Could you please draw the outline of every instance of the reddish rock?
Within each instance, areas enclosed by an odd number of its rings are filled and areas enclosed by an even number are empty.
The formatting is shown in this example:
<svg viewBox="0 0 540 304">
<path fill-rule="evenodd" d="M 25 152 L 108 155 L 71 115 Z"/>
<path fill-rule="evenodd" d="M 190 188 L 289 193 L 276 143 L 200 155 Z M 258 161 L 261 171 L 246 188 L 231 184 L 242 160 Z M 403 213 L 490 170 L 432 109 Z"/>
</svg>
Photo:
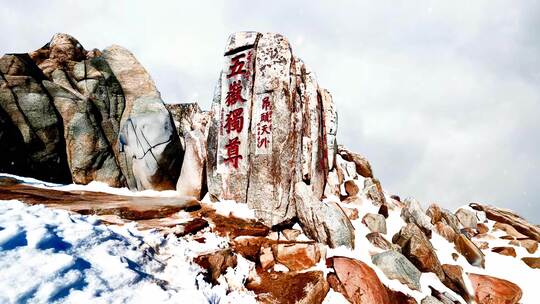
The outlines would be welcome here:
<svg viewBox="0 0 540 304">
<path fill-rule="evenodd" d="M 484 250 L 489 249 L 489 243 L 485 241 L 473 241 L 473 242 L 479 249 Z"/>
<path fill-rule="evenodd" d="M 443 222 L 436 222 L 434 226 L 436 232 L 448 241 L 453 243 L 456 236 L 456 235 L 455 231 L 448 225 Z"/>
<path fill-rule="evenodd" d="M 208 281 L 214 283 L 212 284 L 217 284 L 217 280 L 221 274 L 225 273 L 226 269 L 230 267 L 234 268 L 237 264 L 237 259 L 231 249 L 225 249 L 216 252 L 199 256 L 194 259 L 194 262 L 201 266 L 202 268 L 207 270 L 207 275 L 206 277 Z"/>
<path fill-rule="evenodd" d="M 416 304 L 418 303 L 413 297 L 406 294 L 402 292 L 392 290 L 387 287 L 387 292 L 391 303 L 394 304 Z"/>
<path fill-rule="evenodd" d="M 221 236 L 227 236 L 232 239 L 238 236 L 265 236 L 269 234 L 270 229 L 260 222 L 235 217 L 231 215 L 225 216 L 218 214 L 213 210 L 206 209 L 200 212 L 201 216 L 209 219 L 214 224 L 212 228 L 214 232 Z"/>
<path fill-rule="evenodd" d="M 304 270 L 312 267 L 321 260 L 321 253 L 319 249 L 319 245 L 314 243 L 309 244 L 303 243 L 298 243 L 294 244 L 278 244 L 272 245 L 272 250 L 274 254 L 276 261 L 286 266 L 289 270 L 294 271 Z"/>
<path fill-rule="evenodd" d="M 283 229 L 285 230 L 281 231 L 283 235 L 287 240 L 291 241 L 295 241 L 300 234 L 302 234 L 302 231 L 295 229 Z"/>
<path fill-rule="evenodd" d="M 369 266 L 362 262 L 357 260 L 345 257 L 334 257 L 327 260 L 327 264 L 334 269 L 337 281 L 332 283 L 339 286 L 334 288 L 335 291 L 340 292 L 353 304 L 388 304 L 392 303 L 385 286 L 381 282 L 374 271 Z"/>
<path fill-rule="evenodd" d="M 527 251 L 531 254 L 535 253 L 538 248 L 538 242 L 528 239 L 526 240 L 512 240 L 509 244 L 516 246 L 524 247 Z"/>
<path fill-rule="evenodd" d="M 516 230 L 515 228 L 508 224 L 498 222 L 494 224 L 493 229 L 496 230 L 501 230 L 505 232 L 513 239 L 527 239 L 527 236 L 524 235 Z"/>
<path fill-rule="evenodd" d="M 260 253 L 259 260 L 262 270 L 266 270 L 274 266 L 275 265 L 275 261 L 273 252 L 271 247 L 265 247 L 261 249 Z"/>
<path fill-rule="evenodd" d="M 379 248 L 385 250 L 394 250 L 401 251 L 399 246 L 394 244 L 393 244 L 387 240 L 386 239 L 383 235 L 378 232 L 367 233 L 366 238 L 370 243 Z"/>
<path fill-rule="evenodd" d="M 516 252 L 514 248 L 512 247 L 506 247 L 502 246 L 500 247 L 496 247 L 492 248 L 492 252 L 494 252 L 503 255 L 509 256 L 516 257 Z"/>
<path fill-rule="evenodd" d="M 463 268 L 457 265 L 443 264 L 442 267 L 445 274 L 445 278 L 442 282 L 445 286 L 452 290 L 462 297 L 465 301 L 469 302 L 470 296 L 469 292 L 467 290 L 465 283 L 463 279 Z"/>
<path fill-rule="evenodd" d="M 471 265 L 484 268 L 485 266 L 485 259 L 483 254 L 479 248 L 468 238 L 462 234 L 458 234 L 455 239 L 454 243 L 455 245 L 455 249 L 463 256 L 464 256 Z"/>
<path fill-rule="evenodd" d="M 324 274 L 320 271 L 301 272 L 301 273 L 294 272 L 280 273 L 262 271 L 258 272 L 260 279 L 249 283 L 245 286 L 256 294 L 258 302 L 265 303 L 277 303 L 292 304 L 296 303 L 307 304 L 318 304 L 323 302 L 329 289 L 328 284 L 324 277 Z"/>
<path fill-rule="evenodd" d="M 488 232 L 489 232 L 489 228 L 483 223 L 479 223 L 478 222 L 477 227 L 478 234 L 484 234 Z"/>
<path fill-rule="evenodd" d="M 344 184 L 345 191 L 347 194 L 347 196 L 356 196 L 359 192 L 359 188 L 353 180 L 346 180 Z"/>
<path fill-rule="evenodd" d="M 356 153 L 350 151 L 343 147 L 344 146 L 338 145 L 338 154 L 346 161 L 355 163 L 357 173 L 364 177 L 369 178 L 373 178 L 373 173 L 369 161 L 364 157 Z"/>
<path fill-rule="evenodd" d="M 525 257 L 521 259 L 523 260 L 522 261 L 527 264 L 530 268 L 539 269 L 540 269 L 540 258 L 536 257 Z"/>
<path fill-rule="evenodd" d="M 489 276 L 477 274 L 469 274 L 470 279 L 475 293 L 475 301 L 479 304 L 513 304 L 518 303 L 522 296 L 522 291 L 519 286 L 509 281 Z"/>
<path fill-rule="evenodd" d="M 533 225 L 529 223 L 524 219 L 509 210 L 501 209 L 495 207 L 489 206 L 474 203 L 469 205 L 475 210 L 484 211 L 488 219 L 498 222 L 507 224 L 511 226 L 520 233 L 527 236 L 529 238 L 540 242 L 540 227 Z"/>
</svg>

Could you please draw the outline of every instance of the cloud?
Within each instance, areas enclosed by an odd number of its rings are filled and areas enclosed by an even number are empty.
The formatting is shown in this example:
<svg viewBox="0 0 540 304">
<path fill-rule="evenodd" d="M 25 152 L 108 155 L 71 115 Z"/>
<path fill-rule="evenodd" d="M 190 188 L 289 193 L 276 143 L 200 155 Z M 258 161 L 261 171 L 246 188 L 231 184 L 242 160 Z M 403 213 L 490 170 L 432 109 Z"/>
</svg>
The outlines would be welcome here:
<svg viewBox="0 0 540 304">
<path fill-rule="evenodd" d="M 316 72 L 320 84 L 332 92 L 340 115 L 339 137 L 341 142 L 369 158 L 385 189 L 403 196 L 415 196 L 424 203 L 439 202 L 450 209 L 474 201 L 486 202 L 516 210 L 535 222 L 540 222 L 540 195 L 535 189 L 540 182 L 540 125 L 536 116 L 540 113 L 540 17 L 540 4 L 533 1 L 508 2 L 502 1 L 445 2 L 421 0 L 384 2 L 362 1 L 283 1 L 263 2 L 228 1 L 166 2 L 120 1 L 62 2 L 58 1 L 6 2 L 1 12 L 0 52 L 23 52 L 40 47 L 56 32 L 67 32 L 77 37 L 86 48 L 103 48 L 114 43 L 130 48 L 151 73 L 167 102 L 199 101 L 203 107 L 208 107 L 222 62 L 222 52 L 227 36 L 233 31 L 250 30 L 281 32 L 288 37 L 295 52 Z"/>
</svg>

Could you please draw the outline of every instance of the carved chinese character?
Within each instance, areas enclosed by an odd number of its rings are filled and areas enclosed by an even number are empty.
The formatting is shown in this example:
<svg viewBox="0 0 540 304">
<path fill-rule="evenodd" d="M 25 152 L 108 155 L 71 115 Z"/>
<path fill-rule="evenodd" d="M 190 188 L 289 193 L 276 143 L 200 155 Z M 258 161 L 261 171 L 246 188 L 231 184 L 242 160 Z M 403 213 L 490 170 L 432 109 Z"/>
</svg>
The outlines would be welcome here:
<svg viewBox="0 0 540 304">
<path fill-rule="evenodd" d="M 264 137 L 265 138 L 258 138 L 257 141 L 257 147 L 260 148 L 268 148 L 268 138 Z"/>
<path fill-rule="evenodd" d="M 228 135 L 231 131 L 235 131 L 239 133 L 242 132 L 244 119 L 243 118 L 243 108 L 239 108 L 229 112 L 226 116 L 226 122 L 224 126 L 226 129 Z"/>
<path fill-rule="evenodd" d="M 232 61 L 229 69 L 229 73 L 226 78 L 234 77 L 233 76 L 246 73 L 246 71 L 244 68 L 245 61 L 240 60 L 245 57 L 245 54 L 240 54 L 232 58 Z"/>
<path fill-rule="evenodd" d="M 242 155 L 239 155 L 239 148 L 240 142 L 237 136 L 236 138 L 230 139 L 229 138 L 229 142 L 225 145 L 225 149 L 227 150 L 227 158 L 224 158 L 224 162 L 237 169 L 238 167 L 238 161 L 242 159 Z"/>
<path fill-rule="evenodd" d="M 271 110 L 271 104 L 268 96 L 267 96 L 263 98 L 262 107 L 263 110 Z"/>
<path fill-rule="evenodd" d="M 260 121 L 262 122 L 266 122 L 271 123 L 272 111 L 268 111 L 268 112 L 261 113 L 260 117 Z"/>
<path fill-rule="evenodd" d="M 258 131 L 258 135 L 270 134 L 271 127 L 267 126 L 269 125 L 263 124 L 265 125 L 259 126 Z"/>
<path fill-rule="evenodd" d="M 242 83 L 239 81 L 235 81 L 229 84 L 229 91 L 227 92 L 226 103 L 229 107 L 235 104 L 240 101 L 241 102 L 245 102 L 246 100 L 242 98 L 241 94 L 242 88 Z"/>
</svg>

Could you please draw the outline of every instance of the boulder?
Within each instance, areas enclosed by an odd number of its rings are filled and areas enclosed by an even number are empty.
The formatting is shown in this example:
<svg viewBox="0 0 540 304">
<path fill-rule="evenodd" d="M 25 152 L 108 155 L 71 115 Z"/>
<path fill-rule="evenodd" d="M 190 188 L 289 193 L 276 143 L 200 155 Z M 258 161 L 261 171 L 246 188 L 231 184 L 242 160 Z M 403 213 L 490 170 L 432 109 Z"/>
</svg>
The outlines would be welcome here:
<svg viewBox="0 0 540 304">
<path fill-rule="evenodd" d="M 510 225 L 511 226 L 520 233 L 524 235 L 533 240 L 540 241 L 540 227 L 533 225 L 529 223 L 524 219 L 518 215 L 508 210 L 480 204 L 474 203 L 468 205 L 476 210 L 485 212 L 488 219 L 498 222 Z"/>
<path fill-rule="evenodd" d="M 367 213 L 362 219 L 362 223 L 367 226 L 367 227 L 370 231 L 371 232 L 378 232 L 384 234 L 387 232 L 386 225 L 385 217 L 384 216 L 379 214 Z"/>
<path fill-rule="evenodd" d="M 310 243 L 294 243 L 290 244 L 276 244 L 271 246 L 274 253 L 275 259 L 278 263 L 285 265 L 289 270 L 294 271 L 304 270 L 312 267 L 320 261 L 322 257 L 318 244 Z"/>
<path fill-rule="evenodd" d="M 345 148 L 341 145 L 338 145 L 338 154 L 346 161 L 353 162 L 356 166 L 356 172 L 362 176 L 366 178 L 374 178 L 370 163 L 367 159 L 360 155 L 356 153 L 350 151 Z"/>
<path fill-rule="evenodd" d="M 449 242 L 454 242 L 454 240 L 456 236 L 456 232 L 448 225 L 441 221 L 437 222 L 434 226 L 435 231 Z"/>
<path fill-rule="evenodd" d="M 115 75 L 122 88 L 125 98 L 125 109 L 121 117 L 118 149 L 121 154 L 119 163 L 128 185 L 132 189 L 143 190 L 147 189 L 162 190 L 175 189 L 183 159 L 183 153 L 174 123 L 160 96 L 151 77 L 136 59 L 131 52 L 119 46 L 113 45 L 103 51 L 102 55 Z"/>
<path fill-rule="evenodd" d="M 356 196 L 359 192 L 359 188 L 356 183 L 352 180 L 346 180 L 344 184 L 345 191 L 347 194 L 347 196 Z"/>
<path fill-rule="evenodd" d="M 464 281 L 463 276 L 463 268 L 457 265 L 443 264 L 442 266 L 445 276 L 445 277 L 442 281 L 443 284 L 450 289 L 455 292 L 459 295 L 468 303 L 470 302 L 470 294 Z"/>
<path fill-rule="evenodd" d="M 387 304 L 391 303 L 388 293 L 385 286 L 381 282 L 374 271 L 369 266 L 362 262 L 357 260 L 345 257 L 334 257 L 327 260 L 327 264 L 334 269 L 334 273 L 328 274 L 328 280 L 330 285 L 335 291 L 343 294 L 348 301 L 354 304 Z"/>
<path fill-rule="evenodd" d="M 421 228 L 425 234 L 429 237 L 431 236 L 431 232 L 433 229 L 433 225 L 431 224 L 431 220 L 424 212 L 421 207 L 419 202 L 413 198 L 407 198 L 404 202 L 405 207 L 402 209 L 401 214 L 402 219 L 407 223 L 413 223 L 417 226 Z"/>
<path fill-rule="evenodd" d="M 458 253 L 465 257 L 466 259 L 471 265 L 484 268 L 485 266 L 485 260 L 484 256 L 482 252 L 469 238 L 462 234 L 457 234 L 454 241 L 455 247 Z"/>
<path fill-rule="evenodd" d="M 401 248 L 397 245 L 393 244 L 387 240 L 386 240 L 384 236 L 378 232 L 371 232 L 373 233 L 369 233 L 366 235 L 366 239 L 373 245 L 378 248 L 385 250 L 392 250 L 401 251 Z"/>
<path fill-rule="evenodd" d="M 514 304 L 518 303 L 522 296 L 522 290 L 515 284 L 506 280 L 501 279 L 485 275 L 475 274 L 470 274 L 468 275 L 474 290 L 474 295 L 476 303 L 481 304 L 491 304 L 495 303 L 506 304 Z"/>
<path fill-rule="evenodd" d="M 354 228 L 346 215 L 337 203 L 329 202 L 322 202 L 314 197 L 309 187 L 304 182 L 298 182 L 295 188 L 295 197 L 298 219 L 305 233 L 311 238 L 317 241 L 328 245 L 333 248 L 340 246 L 345 246 L 350 248 L 354 248 Z"/>
<path fill-rule="evenodd" d="M 382 205 L 386 205 L 386 201 L 382 187 L 378 179 L 372 178 L 366 178 L 364 181 L 364 193 L 365 191 L 367 197 L 372 200 L 374 204 L 378 206 Z"/>
<path fill-rule="evenodd" d="M 0 153 L 3 172 L 18 174 L 34 177 L 46 181 L 60 183 L 71 183 L 71 176 L 68 164 L 63 136 L 62 121 L 54 105 L 42 83 L 47 77 L 28 54 L 8 54 L 0 58 L 0 105 L 2 120 L 1 128 L 3 147 L 10 147 Z"/>
<path fill-rule="evenodd" d="M 421 290 L 420 280 L 421 272 L 404 256 L 401 253 L 391 250 L 372 256 L 372 262 L 390 279 L 396 279 L 410 288 L 416 290 Z"/>
<path fill-rule="evenodd" d="M 476 216 L 474 212 L 470 210 L 462 208 L 461 208 L 456 211 L 455 215 L 456 215 L 459 221 L 464 228 L 476 228 L 477 226 L 477 220 Z"/>
<path fill-rule="evenodd" d="M 393 238 L 393 243 L 397 244 L 401 246 L 403 255 L 409 259 L 421 272 L 434 272 L 442 281 L 444 278 L 444 274 L 439 260 L 432 245 L 419 227 L 412 223 L 409 223 L 398 232 Z"/>
<path fill-rule="evenodd" d="M 508 236 L 512 237 L 512 239 L 527 239 L 528 237 L 519 232 L 512 226 L 508 224 L 497 222 L 493 225 L 493 230 L 501 230 L 507 233 Z"/>
<path fill-rule="evenodd" d="M 435 204 L 431 204 L 426 211 L 426 215 L 428 215 L 431 219 L 431 223 L 434 225 L 439 222 L 442 222 L 445 226 L 449 226 L 455 233 L 459 233 L 460 230 L 459 225 L 459 221 L 457 217 L 449 211 L 445 209 L 441 208 Z"/>
<path fill-rule="evenodd" d="M 224 249 L 219 251 L 199 256 L 194 259 L 195 264 L 196 263 L 204 269 L 207 270 L 207 280 L 213 284 L 217 284 L 218 279 L 229 267 L 234 268 L 237 264 L 237 259 L 231 249 Z"/>
<path fill-rule="evenodd" d="M 278 273 L 262 271 L 264 272 L 258 272 L 259 279 L 246 283 L 247 289 L 253 291 L 256 295 L 256 299 L 259 303 L 310 304 L 322 304 L 329 290 L 329 286 L 322 271 L 295 272 Z"/>
</svg>

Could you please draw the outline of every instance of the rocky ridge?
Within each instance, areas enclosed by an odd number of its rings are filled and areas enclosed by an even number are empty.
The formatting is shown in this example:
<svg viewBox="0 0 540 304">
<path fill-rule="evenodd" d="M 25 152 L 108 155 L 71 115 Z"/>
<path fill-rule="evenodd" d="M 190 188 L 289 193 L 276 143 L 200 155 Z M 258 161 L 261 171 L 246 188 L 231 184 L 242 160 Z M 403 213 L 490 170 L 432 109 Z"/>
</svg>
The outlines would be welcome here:
<svg viewBox="0 0 540 304">
<path fill-rule="evenodd" d="M 165 104 L 149 75 L 130 52 L 118 46 L 88 52 L 70 35 L 57 34 L 42 48 L 28 54 L 7 54 L 0 59 L 0 143 L 9 148 L 0 152 L 0 171 L 61 183 L 87 184 L 92 181 L 100 181 L 114 187 L 128 187 L 134 190 L 176 190 L 179 195 L 163 200 L 114 196 L 112 204 L 107 194 L 85 194 L 36 188 L 10 178 L 0 179 L 0 199 L 18 199 L 28 204 L 43 204 L 84 214 L 94 214 L 113 226 L 134 221 L 140 229 L 158 229 L 165 235 L 205 242 L 201 235 L 210 232 L 228 239 L 227 247 L 205 253 L 193 260 L 206 271 L 206 280 L 213 285 L 227 279 L 227 269 L 236 269 L 239 256 L 249 261 L 252 268 L 242 287 L 229 283 L 229 289 L 253 293 L 258 301 L 268 303 L 319 303 L 345 299 L 352 303 L 515 303 L 535 298 L 529 283 L 516 281 L 518 271 L 538 279 L 540 229 L 510 211 L 475 203 L 452 212 L 433 204 L 425 211 L 419 202 L 411 198 L 403 200 L 385 192 L 366 158 L 337 144 L 337 113 L 329 92 L 320 87 L 309 68 L 294 55 L 287 39 L 276 33 L 240 32 L 229 36 L 224 53 L 224 62 L 210 111 L 204 111 L 196 104 Z M 247 219 L 230 212 L 219 213 L 220 206 L 230 200 L 247 207 L 255 214 Z M 188 218 L 178 216 L 180 210 L 190 213 Z"/>
</svg>

